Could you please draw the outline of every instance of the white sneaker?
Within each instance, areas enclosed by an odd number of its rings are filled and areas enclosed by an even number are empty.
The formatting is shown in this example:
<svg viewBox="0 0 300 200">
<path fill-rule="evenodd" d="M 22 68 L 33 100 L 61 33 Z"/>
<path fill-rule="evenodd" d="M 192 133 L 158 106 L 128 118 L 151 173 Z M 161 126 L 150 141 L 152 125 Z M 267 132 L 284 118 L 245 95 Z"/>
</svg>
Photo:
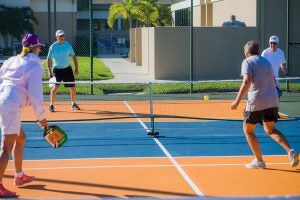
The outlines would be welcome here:
<svg viewBox="0 0 300 200">
<path fill-rule="evenodd" d="M 289 160 L 290 158 L 290 163 L 292 167 L 296 167 L 299 163 L 299 153 L 298 153 L 293 149 L 291 149 L 288 154 Z"/>
<path fill-rule="evenodd" d="M 251 163 L 246 164 L 246 168 L 263 169 L 266 168 L 265 162 L 263 161 L 259 161 L 255 158 Z"/>
</svg>

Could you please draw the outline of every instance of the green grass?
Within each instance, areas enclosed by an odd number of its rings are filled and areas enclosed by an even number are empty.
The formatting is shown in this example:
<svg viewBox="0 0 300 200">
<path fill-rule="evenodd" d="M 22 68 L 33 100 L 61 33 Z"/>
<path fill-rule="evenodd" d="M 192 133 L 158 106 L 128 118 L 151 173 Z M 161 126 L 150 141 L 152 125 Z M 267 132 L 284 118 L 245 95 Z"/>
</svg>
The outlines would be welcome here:
<svg viewBox="0 0 300 200">
<path fill-rule="evenodd" d="M 149 94 L 149 88 L 148 84 L 144 84 L 140 83 L 136 84 L 132 83 L 133 84 L 124 84 L 104 83 L 102 84 L 97 84 L 93 86 L 93 90 L 95 95 L 107 94 L 120 93 L 139 93 Z M 193 93 L 205 93 L 214 94 L 214 93 L 218 94 L 228 92 L 238 92 L 241 82 L 212 82 L 214 83 L 208 82 L 210 83 L 197 83 L 193 84 Z M 190 93 L 190 83 L 161 83 L 159 84 L 153 84 L 153 94 L 186 94 Z M 86 84 L 77 84 L 76 86 L 78 94 L 90 94 L 90 85 Z M 290 91 L 296 92 L 300 92 L 300 83 L 290 83 Z M 61 86 L 59 91 L 62 93 L 69 93 L 68 89 Z M 44 85 L 44 90 L 45 94 L 49 93 L 50 89 L 48 85 Z M 285 91 L 285 84 L 281 84 L 281 90 Z"/>
<path fill-rule="evenodd" d="M 193 84 L 193 93 L 214 92 L 229 92 L 238 91 L 238 90 L 240 86 L 241 82 L 205 82 L 201 83 L 197 83 Z M 156 94 L 171 94 L 186 93 L 190 93 L 190 89 L 191 85 L 188 83 L 177 83 L 173 84 L 162 84 L 154 85 L 153 88 L 153 93 Z"/>
<path fill-rule="evenodd" d="M 124 93 L 142 93 L 149 94 L 149 88 L 148 84 L 115 84 L 111 83 L 109 84 L 98 84 L 93 86 L 94 94 L 101 94 Z M 233 92 L 238 92 L 241 82 L 231 81 L 233 82 L 207 82 L 197 83 L 193 84 L 193 93 L 208 93 Z M 191 84 L 187 83 L 161 83 L 159 84 L 153 84 L 153 94 L 186 94 L 190 93 Z M 93 80 L 105 80 L 112 79 L 113 75 L 109 69 L 101 60 L 100 58 L 93 58 L 93 72 Z M 79 75 L 76 80 L 90 80 L 90 57 L 77 57 L 79 65 Z M 76 86 L 78 94 L 90 94 L 90 86 L 88 85 L 77 84 Z M 300 92 L 300 83 L 290 83 L 289 88 L 291 91 L 295 91 Z M 44 66 L 45 72 L 43 79 L 46 81 L 48 80 L 48 69 L 45 61 L 43 65 Z M 59 93 L 69 93 L 68 88 L 60 87 Z M 49 95 L 50 88 L 45 83 L 44 88 L 44 93 Z M 281 89 L 285 92 L 285 83 L 281 83 Z M 74 70 L 73 62 L 70 58 L 70 62 Z"/>
<path fill-rule="evenodd" d="M 113 74 L 111 72 L 108 67 L 107 68 L 103 62 L 102 62 L 100 58 L 93 58 L 93 80 L 106 80 L 111 79 L 113 78 Z M 88 57 L 77 57 L 78 61 L 79 74 L 76 80 L 90 80 L 91 74 L 91 69 L 90 58 Z M 44 75 L 43 80 L 47 81 L 49 79 L 48 74 L 48 69 L 46 61 L 43 64 L 44 70 L 45 68 L 45 73 Z M 74 71 L 74 66 L 73 61 L 70 57 L 70 62 L 73 69 Z"/>
</svg>

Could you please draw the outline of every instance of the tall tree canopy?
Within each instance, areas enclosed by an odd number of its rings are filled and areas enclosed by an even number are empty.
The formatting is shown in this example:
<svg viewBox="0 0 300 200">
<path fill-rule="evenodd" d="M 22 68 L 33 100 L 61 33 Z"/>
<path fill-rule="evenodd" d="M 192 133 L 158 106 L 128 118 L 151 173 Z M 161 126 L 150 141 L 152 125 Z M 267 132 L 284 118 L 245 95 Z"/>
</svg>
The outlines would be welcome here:
<svg viewBox="0 0 300 200">
<path fill-rule="evenodd" d="M 34 14 L 33 10 L 29 7 L 24 7 L 20 8 L 16 7 L 9 7 L 2 5 L 0 5 L 0 34 L 2 35 L 4 39 L 5 47 L 9 47 L 9 36 L 11 36 L 12 42 L 14 38 L 21 41 L 22 35 L 26 32 L 34 33 L 34 24 L 38 25 L 38 21 Z"/>
</svg>

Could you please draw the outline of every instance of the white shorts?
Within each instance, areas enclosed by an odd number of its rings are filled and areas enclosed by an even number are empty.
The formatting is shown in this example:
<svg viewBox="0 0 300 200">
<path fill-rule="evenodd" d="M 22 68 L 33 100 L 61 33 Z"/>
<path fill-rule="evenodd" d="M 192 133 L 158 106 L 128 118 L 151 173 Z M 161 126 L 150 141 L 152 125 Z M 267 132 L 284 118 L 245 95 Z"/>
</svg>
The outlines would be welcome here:
<svg viewBox="0 0 300 200">
<path fill-rule="evenodd" d="M 10 104 L 1 104 L 1 101 L 0 103 L 0 123 L 1 131 L 2 135 L 20 134 L 21 124 L 21 108 L 17 106 L 14 106 Z"/>
</svg>

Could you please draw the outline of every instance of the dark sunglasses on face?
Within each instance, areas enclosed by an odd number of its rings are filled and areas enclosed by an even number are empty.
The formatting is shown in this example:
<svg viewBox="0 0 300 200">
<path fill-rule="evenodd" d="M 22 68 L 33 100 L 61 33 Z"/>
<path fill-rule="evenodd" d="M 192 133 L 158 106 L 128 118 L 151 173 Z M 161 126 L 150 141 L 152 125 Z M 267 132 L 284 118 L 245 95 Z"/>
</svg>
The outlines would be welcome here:
<svg viewBox="0 0 300 200">
<path fill-rule="evenodd" d="M 274 42 L 270 42 L 270 44 L 276 45 L 278 44 Z"/>
<path fill-rule="evenodd" d="M 65 35 L 60 35 L 59 38 L 61 38 L 65 37 Z"/>
</svg>

